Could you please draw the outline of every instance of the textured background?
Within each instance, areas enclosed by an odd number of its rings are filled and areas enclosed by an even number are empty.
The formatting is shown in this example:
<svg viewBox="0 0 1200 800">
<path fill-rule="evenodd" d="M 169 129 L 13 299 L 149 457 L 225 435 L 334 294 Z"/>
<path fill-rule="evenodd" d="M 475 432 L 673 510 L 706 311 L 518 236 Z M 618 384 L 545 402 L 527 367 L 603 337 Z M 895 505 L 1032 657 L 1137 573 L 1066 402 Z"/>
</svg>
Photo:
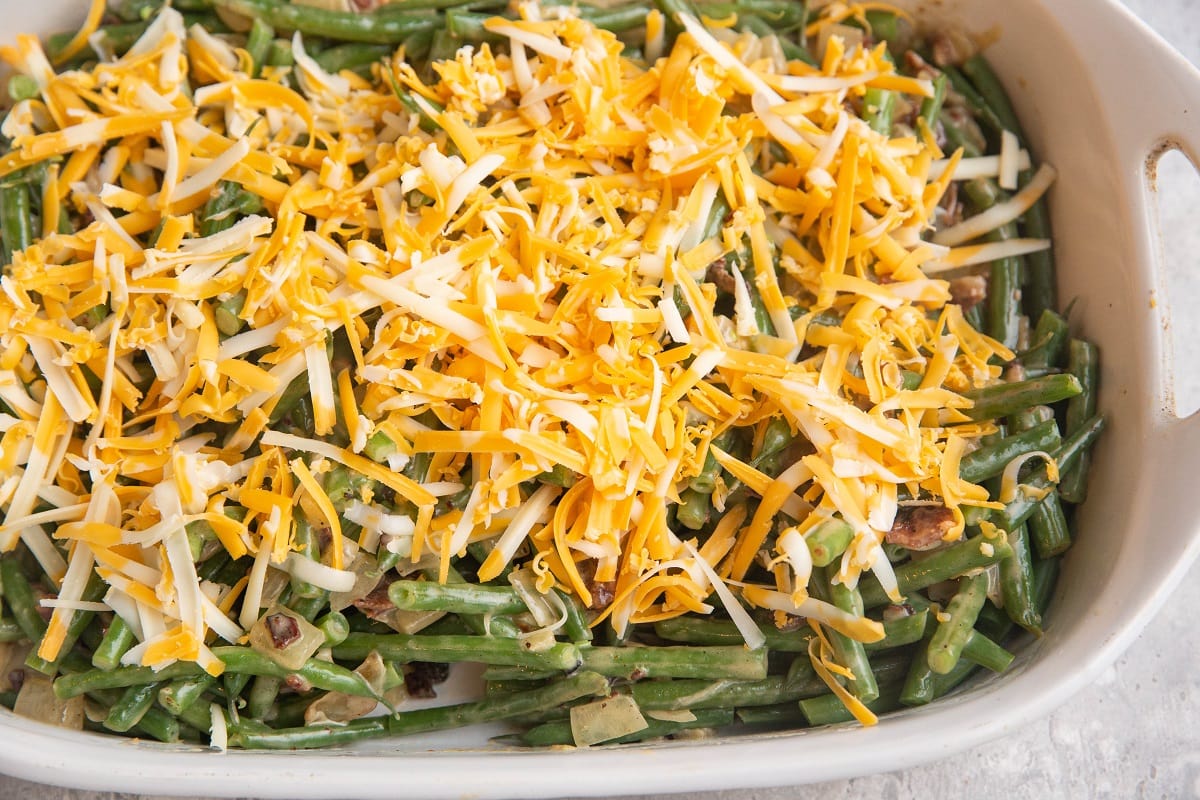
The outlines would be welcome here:
<svg viewBox="0 0 1200 800">
<path fill-rule="evenodd" d="M 1200 670 L 1200 637 L 1195 630 L 1194 613 L 1200 606 L 1200 567 L 1193 567 L 1172 599 L 1123 658 L 1065 706 L 1022 733 L 983 746 L 951 759 L 904 771 L 811 786 L 692 794 L 690 800 L 765 800 L 878 798 L 882 800 L 909 797 L 931 798 L 971 796 L 975 800 L 1035 797 L 1047 800 L 1087 797 L 1153 798 L 1200 797 Z M 1160 170 L 1161 218 L 1173 297 L 1200 298 L 1200 178 L 1180 159 L 1167 159 Z M 1200 0 L 1122 0 L 1193 62 L 1200 65 Z M 1200 314 L 1188 321 L 1178 312 L 1173 320 L 1180 406 L 1188 411 L 1200 405 Z M 0 800 L 160 800 L 156 797 L 57 788 L 0 776 Z M 668 796 L 648 796 L 629 800 L 667 800 Z"/>
</svg>

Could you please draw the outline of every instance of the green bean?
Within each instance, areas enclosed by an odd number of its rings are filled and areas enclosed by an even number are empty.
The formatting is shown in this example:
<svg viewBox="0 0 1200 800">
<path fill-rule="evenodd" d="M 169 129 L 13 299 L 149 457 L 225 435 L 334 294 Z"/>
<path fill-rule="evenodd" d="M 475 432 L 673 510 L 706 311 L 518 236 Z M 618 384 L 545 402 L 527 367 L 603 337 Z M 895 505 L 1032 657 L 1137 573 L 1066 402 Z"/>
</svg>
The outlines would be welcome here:
<svg viewBox="0 0 1200 800">
<path fill-rule="evenodd" d="M 750 726 L 761 729 L 788 729 L 802 727 L 808 724 L 797 703 L 784 703 L 779 705 L 767 706 L 738 708 L 735 713 L 736 718 L 744 725 Z"/>
<path fill-rule="evenodd" d="M 95 611 L 74 610 L 71 614 L 64 637 L 56 658 L 52 660 L 46 660 L 37 655 L 36 648 L 26 659 L 27 666 L 51 677 L 57 673 L 59 665 L 72 651 L 76 643 L 95 618 Z M 108 586 L 93 572 L 89 576 L 80 599 L 86 602 L 95 602 L 101 600 Z"/>
<path fill-rule="evenodd" d="M 243 190 L 240 184 L 232 181 L 221 181 L 217 186 L 202 208 L 199 223 L 199 235 L 204 236 L 210 236 L 233 227 L 238 218 L 236 212 Z"/>
<path fill-rule="evenodd" d="M 489 698 L 474 702 L 401 712 L 393 715 L 355 720 L 340 726 L 313 726 L 276 730 L 265 730 L 239 724 L 232 725 L 229 741 L 231 746 L 261 749 L 297 749 L 343 745 L 362 740 L 387 736 L 403 736 L 507 719 L 558 707 L 582 697 L 604 695 L 608 690 L 608 680 L 592 672 L 583 672 L 537 689 L 526 692 Z"/>
<path fill-rule="evenodd" d="M 961 579 L 959 589 L 945 610 L 950 618 L 940 622 L 930 640 L 927 657 L 931 669 L 936 673 L 945 674 L 957 663 L 967 639 L 973 631 L 975 621 L 987 597 L 988 577 L 984 571 Z"/>
<path fill-rule="evenodd" d="M 963 479 L 972 483 L 978 483 L 1001 474 L 1005 468 L 1013 459 L 1031 452 L 1053 450 L 1062 442 L 1057 425 L 1052 419 L 1033 427 L 1003 438 L 982 447 L 966 455 L 961 459 L 959 474 Z"/>
<path fill-rule="evenodd" d="M 701 645 L 723 645 L 736 646 L 744 643 L 743 637 L 735 624 L 730 621 L 688 616 L 679 616 L 654 623 L 655 634 L 664 639 Z M 806 652 L 814 634 L 806 627 L 791 631 L 781 631 L 770 625 L 758 625 L 759 630 L 764 636 L 767 648 L 774 652 Z"/>
<path fill-rule="evenodd" d="M 316 626 L 324 633 L 326 646 L 332 647 L 344 642 L 350 632 L 349 623 L 345 615 L 337 611 L 331 611 L 315 621 Z"/>
<path fill-rule="evenodd" d="M 733 723 L 734 713 L 731 708 L 702 710 L 694 712 L 694 719 L 689 721 L 669 721 L 650 718 L 646 720 L 647 727 L 639 731 L 605 740 L 601 744 L 610 745 L 637 742 L 668 736 L 681 731 L 700 728 L 722 727 Z M 533 727 L 520 737 L 522 745 L 539 747 L 558 746 L 575 744 L 570 720 L 556 720 Z"/>
<path fill-rule="evenodd" d="M 563 632 L 570 641 L 578 645 L 585 644 L 592 641 L 593 634 L 586 618 L 584 609 L 581 602 L 573 595 L 556 588 L 554 590 L 558 595 L 566 610 L 566 619 L 563 625 Z"/>
<path fill-rule="evenodd" d="M 1048 558 L 1065 552 L 1071 546 L 1071 536 L 1069 527 L 1056 490 L 1051 490 L 1033 509 L 1028 521 L 1032 540 L 1040 558 Z"/>
<path fill-rule="evenodd" d="M 392 55 L 394 48 L 386 44 L 377 45 L 373 44 L 351 43 L 332 47 L 321 52 L 314 59 L 325 71 L 335 74 L 345 69 L 354 70 L 380 62 Z"/>
<path fill-rule="evenodd" d="M 1045 405 L 1076 396 L 1082 392 L 1082 387 L 1075 375 L 1059 374 L 1025 380 L 997 384 L 967 391 L 963 394 L 974 401 L 973 407 L 962 411 L 972 419 L 983 420 L 1008 416 L 1035 405 Z"/>
<path fill-rule="evenodd" d="M 1002 531 L 992 539 L 983 534 L 963 540 L 938 551 L 919 561 L 914 561 L 898 566 L 895 571 L 900 593 L 905 596 L 936 583 L 960 576 L 967 572 L 989 566 L 998 562 L 1011 553 L 1011 547 Z M 862 578 L 858 587 L 866 607 L 875 607 L 889 602 L 886 593 L 873 575 Z"/>
<path fill-rule="evenodd" d="M 610 677 L 633 678 L 663 677 L 750 680 L 761 680 L 767 676 L 767 649 L 748 650 L 744 645 L 723 647 L 664 646 L 660 647 L 597 647 L 581 648 L 584 669 L 591 670 Z"/>
<path fill-rule="evenodd" d="M 47 624 L 37 610 L 37 601 L 29 582 L 21 570 L 19 561 L 15 553 L 10 553 L 0 557 L 0 584 L 3 588 L 3 593 L 15 620 L 30 641 L 36 643 L 40 642 L 45 633 Z"/>
<path fill-rule="evenodd" d="M 0 618 L 0 642 L 11 642 L 20 640 L 25 638 L 25 634 L 21 627 L 15 620 L 8 618 Z"/>
<path fill-rule="evenodd" d="M 1069 325 L 1063 317 L 1052 310 L 1047 309 L 1041 312 L 1033 333 L 1033 346 L 1021 356 L 1022 363 L 1027 369 L 1036 368 L 1054 368 L 1061 365 L 1061 359 L 1066 347 L 1069 335 Z"/>
<path fill-rule="evenodd" d="M 1033 567 L 1033 598 L 1035 607 L 1039 614 L 1045 615 L 1052 598 L 1059 571 L 1059 562 L 1057 558 L 1036 561 Z"/>
<path fill-rule="evenodd" d="M 509 639 L 516 639 L 520 634 L 520 630 L 512 620 L 495 612 L 477 612 L 459 611 L 456 616 L 474 635 L 493 636 Z M 432 591 L 438 592 L 443 588 L 453 586 L 457 590 L 462 590 L 468 593 L 478 587 L 486 591 L 472 596 L 473 600 L 479 601 L 488 589 L 497 588 L 502 592 L 511 592 L 511 597 L 516 597 L 515 590 L 505 587 L 485 587 L 478 585 L 470 585 L 452 564 L 448 569 L 446 585 L 437 584 L 438 570 L 432 569 L 424 571 L 428 582 L 439 588 Z M 522 600 L 518 613 L 525 610 L 525 606 Z M 435 608 L 429 610 L 450 610 L 442 608 Z"/>
<path fill-rule="evenodd" d="M 226 336 L 233 336 L 241 330 L 245 323 L 240 317 L 246 298 L 245 291 L 239 291 L 218 302 L 214 311 L 214 320 L 219 332 Z"/>
<path fill-rule="evenodd" d="M 157 696 L 158 703 L 171 714 L 177 716 L 182 713 L 198 700 L 204 696 L 207 691 L 216 685 L 217 679 L 213 676 L 206 673 L 198 676 L 189 678 L 181 678 L 164 684 L 159 690 Z"/>
<path fill-rule="evenodd" d="M 15 103 L 21 101 L 35 98 L 40 96 L 40 89 L 36 81 L 32 77 L 19 73 L 10 76 L 8 81 L 7 88 L 10 100 Z"/>
<path fill-rule="evenodd" d="M 849 545 L 853 537 L 853 528 L 841 518 L 831 518 L 816 525 L 805 534 L 805 538 L 814 566 L 819 567 L 828 566 L 841 556 Z"/>
<path fill-rule="evenodd" d="M 784 676 L 769 676 L 763 679 L 750 681 L 685 679 L 641 680 L 629 685 L 628 691 L 642 710 L 693 710 L 765 705 L 797 700 L 806 695 L 805 689 L 812 688 L 799 683 L 789 683 Z"/>
<path fill-rule="evenodd" d="M 146 21 L 102 26 L 97 32 L 102 47 L 108 48 L 118 55 L 129 49 L 145 31 L 150 23 Z M 66 46 L 75 36 L 75 32 L 66 32 L 59 34 L 51 35 L 46 41 L 46 54 L 51 60 L 55 60 L 64 50 Z"/>
<path fill-rule="evenodd" d="M 1057 307 L 1056 270 L 1052 249 L 1048 249 L 1026 255 L 1026 282 L 1022 293 L 1022 297 L 1026 312 L 1031 319 L 1040 317 L 1045 311 L 1052 310 Z M 1052 235 L 1045 198 L 1041 197 L 1026 212 L 1023 218 L 1024 234 L 1030 238 L 1051 239 Z"/>
<path fill-rule="evenodd" d="M 1005 612 L 1012 621 L 1032 633 L 1041 634 L 1041 618 L 1033 604 L 1032 563 L 1028 533 L 1025 527 L 1021 526 L 1009 532 L 1008 540 L 1012 548 L 1012 554 L 1000 561 L 999 569 L 1001 590 Z"/>
<path fill-rule="evenodd" d="M 118 702 L 112 706 L 106 718 L 103 723 L 105 728 L 117 732 L 127 732 L 139 722 L 154 703 L 159 686 L 156 682 L 128 687 Z"/>
<path fill-rule="evenodd" d="M 883 621 L 884 638 L 876 642 L 863 644 L 867 654 L 891 649 L 918 642 L 923 638 L 926 629 L 929 616 L 929 609 L 921 609 L 913 613 Z"/>
<path fill-rule="evenodd" d="M 944 675 L 935 674 L 933 678 L 933 694 L 932 699 L 943 697 L 963 682 L 975 671 L 976 665 L 964 658 L 958 662 L 952 670 Z"/>
<path fill-rule="evenodd" d="M 1040 494 L 1042 490 L 1052 490 L 1053 486 L 1045 466 L 1041 466 L 1022 482 L 1030 491 L 1019 491 L 1016 498 L 1007 504 L 1002 512 L 995 512 L 996 523 L 1006 530 L 1013 530 L 1028 520 L 1045 500 Z M 1051 454 L 1056 460 L 1060 473 L 1069 471 L 1095 441 L 1105 426 L 1104 416 L 1095 416 L 1080 429 L 1067 437 L 1059 447 Z M 1052 547 L 1046 552 L 1056 549 Z"/>
<path fill-rule="evenodd" d="M 487 30 L 485 22 L 496 15 L 485 13 L 477 13 L 464 8 L 448 8 L 445 13 L 445 30 L 437 32 L 445 34 L 445 41 L 451 50 L 455 50 L 464 43 L 478 44 L 499 42 L 504 38 Z M 433 47 L 434 52 L 439 50 L 436 32 Z M 439 58 L 431 55 L 431 60 Z"/>
<path fill-rule="evenodd" d="M 236 674 L 227 672 L 222 675 L 222 682 L 224 693 L 229 703 L 231 708 L 236 707 L 240 708 L 244 705 L 244 701 L 239 702 L 240 696 L 249 683 L 253 676 L 246 674 Z"/>
<path fill-rule="evenodd" d="M 750 15 L 763 19 L 771 24 L 773 32 L 778 34 L 804 24 L 806 11 L 804 3 L 792 2 L 788 0 L 697 0 L 696 7 L 699 13 L 711 19 L 723 19 L 734 15 L 739 16 Z"/>
<path fill-rule="evenodd" d="M 1014 432 L 1025 432 L 1045 423 L 1055 421 L 1055 415 L 1053 409 L 1044 405 L 1036 405 L 1009 416 L 1009 422 Z M 1061 446 L 1061 435 L 1060 440 L 1054 449 Z"/>
<path fill-rule="evenodd" d="M 989 129 L 997 136 L 1006 128 L 992 108 L 961 71 L 953 66 L 947 65 L 942 67 L 942 72 L 946 75 L 955 91 L 962 95 L 976 120 Z M 966 156 L 979 155 L 979 153 L 965 153 Z"/>
<path fill-rule="evenodd" d="M 245 714 L 253 719 L 266 721 L 274 709 L 283 681 L 277 677 L 262 675 L 257 675 L 251 683 Z"/>
<path fill-rule="evenodd" d="M 34 237 L 29 188 L 26 181 L 12 174 L 0 184 L 0 244 L 3 248 L 3 264 L 12 264 L 14 253 L 24 251 L 33 243 Z"/>
<path fill-rule="evenodd" d="M 934 95 L 923 99 L 919 111 L 919 117 L 933 130 L 945 100 L 948 80 L 945 74 L 939 74 L 932 80 Z"/>
<path fill-rule="evenodd" d="M 321 611 L 328 607 L 328 591 L 321 589 L 319 593 L 311 597 L 295 596 L 289 598 L 286 603 L 288 607 L 309 622 L 313 622 Z"/>
<path fill-rule="evenodd" d="M 879 688 L 863 644 L 831 628 L 827 634 L 837 662 L 848 670 L 853 677 L 849 678 L 848 687 L 851 693 L 866 704 L 879 697 Z M 862 599 L 857 589 L 852 589 L 841 583 L 834 583 L 825 568 L 817 567 L 809 583 L 809 590 L 815 598 L 829 602 L 841 610 L 860 618 L 864 612 Z"/>
<path fill-rule="evenodd" d="M 110 671 L 117 668 L 123 655 L 132 647 L 135 641 L 134 633 L 119 615 L 114 616 L 100 644 L 93 653 L 92 660 L 93 666 L 104 671 Z"/>
<path fill-rule="evenodd" d="M 988 335 L 1010 348 L 1016 347 L 1020 331 L 1021 309 L 1020 276 L 1023 262 L 1018 258 L 1002 258 L 991 263 L 987 296 Z M 964 189 L 976 212 L 981 213 L 993 207 L 1007 196 L 989 179 L 977 179 L 965 182 Z M 997 242 L 1014 238 L 1019 234 L 1016 225 L 1011 223 L 999 227 L 987 234 L 987 240 Z"/>
<path fill-rule="evenodd" d="M 814 727 L 854 721 L 854 715 L 835 694 L 826 694 L 821 696 L 800 700 L 800 709 L 809 725 Z M 882 686 L 878 698 L 864 704 L 874 713 L 879 714 L 894 710 L 899 707 L 901 694 L 899 685 Z"/>
<path fill-rule="evenodd" d="M 294 55 L 292 51 L 290 42 L 286 40 L 276 39 L 271 42 L 267 51 L 266 60 L 266 65 L 274 67 L 289 67 L 294 65 Z"/>
<path fill-rule="evenodd" d="M 992 114 L 1003 128 L 1024 139 L 1018 119 L 1007 94 L 995 73 L 982 55 L 977 53 L 966 60 L 961 67 L 962 73 L 976 91 L 975 95 Z"/>
<path fill-rule="evenodd" d="M 162 710 L 151 706 L 145 712 L 135 727 L 136 730 L 160 742 L 167 743 L 179 742 L 182 737 L 182 730 L 179 720 Z"/>
<path fill-rule="evenodd" d="M 321 557 L 319 546 L 319 539 L 315 530 L 302 513 L 296 516 L 294 529 L 295 545 L 293 549 L 302 557 L 314 562 L 319 562 Z M 325 596 L 325 591 L 315 585 L 299 579 L 293 575 L 289 580 L 292 596 L 298 598 L 312 598 Z"/>
<path fill-rule="evenodd" d="M 482 677 L 486 681 L 547 681 L 561 676 L 561 671 L 540 669 L 530 667 L 499 665 L 489 665 L 484 669 Z"/>
<path fill-rule="evenodd" d="M 635 3 L 636 4 L 606 8 L 598 6 L 580 5 L 578 11 L 581 18 L 585 19 L 598 27 L 614 33 L 622 33 L 644 27 L 647 13 L 649 9 L 646 5 Z"/>
<path fill-rule="evenodd" d="M 928 654 L 933 632 L 931 630 L 914 654 L 910 663 L 899 694 L 898 699 L 901 704 L 907 706 L 916 706 L 928 704 L 934 697 L 934 681 L 936 674 L 929 665 Z"/>
<path fill-rule="evenodd" d="M 708 523 L 711 506 L 711 496 L 689 488 L 683 491 L 680 496 L 681 501 L 676 508 L 676 521 L 681 525 L 691 530 L 701 530 Z"/>
<path fill-rule="evenodd" d="M 248 17 L 260 19 L 278 29 L 353 42 L 388 44 L 398 44 L 415 32 L 436 27 L 437 17 L 435 13 L 416 11 L 409 13 L 382 12 L 378 10 L 365 13 L 343 12 L 273 0 L 213 0 L 213 6 Z"/>
<path fill-rule="evenodd" d="M 285 679 L 294 674 L 315 688 L 330 691 L 337 691 L 351 695 L 379 699 L 375 692 L 361 675 L 332 663 L 310 657 L 300 669 L 292 671 L 280 666 L 266 656 L 246 647 L 227 646 L 213 648 L 213 652 L 225 665 L 226 671 Z"/>
<path fill-rule="evenodd" d="M 440 584 L 433 581 L 398 580 L 388 586 L 388 596 L 397 607 L 406 610 L 438 610 L 452 613 L 512 615 L 526 611 L 525 603 L 512 587 L 459 583 Z"/>
<path fill-rule="evenodd" d="M 863 118 L 872 130 L 885 136 L 890 134 L 892 123 L 893 112 L 896 102 L 896 94 L 889 90 L 870 88 L 865 91 L 863 99 Z"/>
<path fill-rule="evenodd" d="M 961 652 L 961 659 L 983 667 L 995 672 L 1003 672 L 1011 663 L 1014 657 L 1011 653 L 978 630 L 973 630 L 968 633 L 966 641 Z"/>
<path fill-rule="evenodd" d="M 257 78 L 261 75 L 262 69 L 266 64 L 267 57 L 275 37 L 275 32 L 271 26 L 258 17 L 254 17 L 250 29 L 247 33 L 245 49 L 250 57 L 251 65 L 251 76 Z"/>
<path fill-rule="evenodd" d="M 654 4 L 665 17 L 668 23 L 668 33 L 672 36 L 677 36 L 684 28 L 682 17 L 686 15 L 698 21 L 701 17 L 699 11 L 691 0 L 654 0 Z"/>
<path fill-rule="evenodd" d="M 516 639 L 483 636 L 427 635 L 412 635 L 400 634 L 382 635 L 351 633 L 343 643 L 334 648 L 334 657 L 340 660 L 360 660 L 367 657 L 372 650 L 378 651 L 384 660 L 402 663 L 425 661 L 440 663 L 453 663 L 465 661 L 476 661 L 487 664 L 528 667 L 533 669 L 570 671 L 578 668 L 581 663 L 580 648 L 568 643 L 557 643 L 544 650 L 533 652 Z"/>
<path fill-rule="evenodd" d="M 694 492 L 710 496 L 716 488 L 716 480 L 722 471 L 710 446 L 700 473 L 689 481 L 689 488 Z M 724 451 L 728 451 L 734 440 L 734 432 L 730 429 L 713 438 L 712 445 Z"/>
<path fill-rule="evenodd" d="M 82 694 L 105 689 L 124 688 L 170 680 L 183 677 L 197 677 L 202 671 L 200 667 L 190 662 L 177 662 L 157 670 L 147 667 L 118 667 L 108 671 L 96 670 L 80 673 L 60 675 L 54 682 L 54 693 L 61 699 L 67 699 Z"/>
<path fill-rule="evenodd" d="M 1080 429 L 1088 419 L 1095 415 L 1096 410 L 1098 367 L 1098 351 L 1095 345 L 1085 341 L 1073 339 L 1069 343 L 1068 371 L 1078 379 L 1083 389 L 1082 393 L 1068 401 L 1065 422 L 1068 436 Z M 1062 499 L 1074 503 L 1081 503 L 1086 497 L 1086 484 L 1090 453 L 1083 452 L 1075 466 L 1060 477 L 1058 490 Z"/>
</svg>

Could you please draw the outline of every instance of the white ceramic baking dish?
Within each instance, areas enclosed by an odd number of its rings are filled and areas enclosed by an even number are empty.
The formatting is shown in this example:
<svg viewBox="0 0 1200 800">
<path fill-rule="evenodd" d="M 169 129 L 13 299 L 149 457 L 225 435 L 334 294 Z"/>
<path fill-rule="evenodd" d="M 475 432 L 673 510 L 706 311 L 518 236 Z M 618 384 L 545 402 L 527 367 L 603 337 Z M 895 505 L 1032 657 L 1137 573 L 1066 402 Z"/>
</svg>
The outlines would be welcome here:
<svg viewBox="0 0 1200 800">
<path fill-rule="evenodd" d="M 88 788 L 161 793 L 287 798 L 350 797 L 528 797 L 600 795 L 794 784 L 902 768 L 944 757 L 1017 729 L 1065 702 L 1121 653 L 1160 606 L 1200 549 L 1200 519 L 1195 502 L 1195 475 L 1200 466 L 1200 416 L 1182 419 L 1174 415 L 1173 378 L 1183 366 L 1172 365 L 1154 201 L 1154 167 L 1158 153 L 1174 145 L 1200 164 L 1200 73 L 1113 0 L 943 0 L 916 6 L 921 17 L 1000 36 L 988 54 L 1004 78 L 1037 153 L 1061 172 L 1051 198 L 1062 297 L 1080 299 L 1072 313 L 1103 351 L 1101 406 L 1112 422 L 1094 462 L 1090 500 L 1081 513 L 1077 545 L 1069 554 L 1043 638 L 1024 647 L 1011 671 L 928 707 L 890 715 L 872 729 L 852 728 L 572 752 L 512 752 L 490 747 L 480 732 L 456 732 L 350 750 L 300 753 L 214 753 L 195 748 L 168 747 L 55 729 L 5 713 L 0 718 L 0 771 L 29 779 Z M 83 0 L 0 1 L 4 33 L 61 30 L 82 17 Z"/>
</svg>

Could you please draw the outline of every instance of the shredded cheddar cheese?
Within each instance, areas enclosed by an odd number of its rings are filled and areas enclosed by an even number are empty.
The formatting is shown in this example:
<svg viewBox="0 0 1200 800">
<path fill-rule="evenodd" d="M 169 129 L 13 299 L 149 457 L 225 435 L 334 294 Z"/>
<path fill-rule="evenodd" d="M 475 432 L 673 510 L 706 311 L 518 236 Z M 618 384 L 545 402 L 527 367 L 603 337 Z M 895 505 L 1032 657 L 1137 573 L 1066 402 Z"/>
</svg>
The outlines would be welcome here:
<svg viewBox="0 0 1200 800">
<path fill-rule="evenodd" d="M 247 76 L 244 54 L 165 8 L 130 52 L 84 71 L 46 72 L 39 43 L 26 37 L 0 57 L 39 80 L 50 129 L 18 131 L 0 174 L 59 158 L 51 197 L 92 222 L 69 234 L 49 226 L 0 279 L 0 396 L 5 404 L 0 482 L 5 551 L 24 541 L 60 591 L 40 656 L 54 658 L 93 569 L 109 584 L 105 604 L 129 622 L 140 643 L 125 660 L 158 668 L 180 659 L 222 669 L 207 647 L 217 637 L 235 642 L 260 617 L 269 570 L 298 570 L 343 588 L 358 549 L 436 559 L 444 580 L 452 557 L 480 544 L 484 582 L 518 561 L 533 568 L 539 589 L 571 591 L 618 627 L 708 610 L 708 595 L 802 616 L 864 642 L 880 638 L 879 625 L 802 595 L 811 569 L 803 534 L 836 513 L 855 533 L 835 570 L 851 586 L 868 570 L 896 593 L 881 545 L 896 516 L 898 491 L 936 498 L 954 510 L 960 537 L 964 506 L 987 505 L 987 492 L 959 478 L 958 459 L 987 425 L 960 426 L 965 389 L 995 381 L 1009 350 L 966 325 L 938 271 L 999 255 L 967 246 L 987 219 L 922 239 L 957 166 L 924 137 L 885 137 L 846 110 L 871 87 L 928 96 L 929 82 L 898 76 L 880 47 L 847 46 L 833 35 L 821 68 L 788 61 L 757 38 L 691 20 L 668 52 L 660 13 L 647 14 L 647 64 L 624 57 L 619 39 L 566 11 L 530 8 L 486 26 L 505 46 L 462 49 L 426 82 L 400 58 L 381 66 L 377 81 L 325 73 L 295 37 L 296 67 Z M 680 540 L 667 521 L 709 455 L 762 501 L 717 486 L 718 531 L 703 544 Z M 812 446 L 775 478 L 712 442 L 728 428 L 761 432 L 779 417 Z M 216 587 L 197 576 L 187 532 L 194 523 L 212 528 L 216 546 L 253 563 L 236 587 Z M 225 182 L 258 197 L 262 209 L 204 236 L 199 212 Z M 343 531 L 328 476 L 340 464 L 376 487 L 352 489 L 360 538 Z M 298 517 L 330 531 L 318 568 L 299 567 Z M 1054 175 L 1046 171 L 991 220 L 1000 225 L 1028 207 Z M 744 584 L 763 554 L 777 566 L 779 584 Z M 733 283 L 729 308 L 717 304 L 714 282 L 724 275 Z M 1021 155 L 1009 147 L 994 167 L 1007 177 Z M 734 616 L 751 646 L 762 639 L 745 614 Z M 305 429 L 290 411 L 300 393 L 312 419 Z M 602 608 L 591 581 L 613 584 L 612 602 Z M 837 671 L 822 636 L 818 654 L 824 675 Z M 570 475 L 563 485 L 529 483 L 545 473 Z M 919 388 L 904 388 L 902 370 L 921 376 Z M 395 510 L 377 505 L 384 489 L 395 496 Z"/>
</svg>

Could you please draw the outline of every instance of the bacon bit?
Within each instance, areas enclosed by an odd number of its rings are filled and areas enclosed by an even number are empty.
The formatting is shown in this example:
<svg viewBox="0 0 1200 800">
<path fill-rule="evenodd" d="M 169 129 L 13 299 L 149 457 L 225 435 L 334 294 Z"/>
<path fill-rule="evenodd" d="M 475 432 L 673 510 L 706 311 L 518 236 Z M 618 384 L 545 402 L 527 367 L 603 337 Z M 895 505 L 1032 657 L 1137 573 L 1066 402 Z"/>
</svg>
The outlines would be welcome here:
<svg viewBox="0 0 1200 800">
<path fill-rule="evenodd" d="M 266 617 L 265 621 L 273 644 L 276 649 L 285 649 L 301 637 L 301 633 L 299 625 L 293 617 L 284 613 L 276 613 Z"/>
<path fill-rule="evenodd" d="M 449 665 L 444 663 L 415 661 L 408 664 L 404 672 L 405 689 L 410 697 L 420 699 L 431 699 L 437 696 L 434 687 L 446 681 L 449 676 Z"/>
<path fill-rule="evenodd" d="M 917 506 L 902 506 L 898 511 L 892 527 L 886 535 L 885 540 L 889 543 L 901 546 L 911 550 L 921 551 L 931 549 L 943 543 L 943 536 L 955 526 L 955 517 L 952 510 L 944 506 L 919 505 Z"/>
<path fill-rule="evenodd" d="M 965 312 L 976 306 L 986 298 L 987 290 L 987 277 L 980 275 L 969 275 L 951 279 L 949 283 L 952 301 L 962 307 Z"/>
</svg>

